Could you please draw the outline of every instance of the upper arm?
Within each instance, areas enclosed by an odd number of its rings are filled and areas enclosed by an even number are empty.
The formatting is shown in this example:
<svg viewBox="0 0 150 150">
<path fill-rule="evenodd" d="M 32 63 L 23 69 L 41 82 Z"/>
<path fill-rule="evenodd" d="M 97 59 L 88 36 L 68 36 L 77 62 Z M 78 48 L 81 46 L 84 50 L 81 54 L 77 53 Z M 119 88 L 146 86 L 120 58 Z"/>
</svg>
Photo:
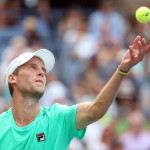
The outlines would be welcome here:
<svg viewBox="0 0 150 150">
<path fill-rule="evenodd" d="M 82 103 L 78 105 L 76 115 L 76 126 L 78 130 L 84 129 L 86 126 L 96 121 L 96 119 L 94 117 L 92 111 L 93 113 L 92 108 L 92 102 L 84 102 L 86 103 Z"/>
</svg>

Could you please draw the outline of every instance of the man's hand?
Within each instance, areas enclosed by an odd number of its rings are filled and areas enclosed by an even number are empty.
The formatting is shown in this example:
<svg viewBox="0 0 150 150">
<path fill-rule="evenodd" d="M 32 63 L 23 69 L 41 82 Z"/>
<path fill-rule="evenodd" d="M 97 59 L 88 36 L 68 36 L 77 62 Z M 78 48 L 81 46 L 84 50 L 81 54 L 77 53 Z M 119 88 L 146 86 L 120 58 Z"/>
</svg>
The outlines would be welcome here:
<svg viewBox="0 0 150 150">
<path fill-rule="evenodd" d="M 129 46 L 129 50 L 126 53 L 120 65 L 119 66 L 119 67 L 122 71 L 127 72 L 134 66 L 138 63 L 143 60 L 143 58 L 150 50 L 150 43 L 147 47 L 147 43 L 143 37 L 142 41 L 140 36 L 137 36 L 134 41 L 132 46 Z M 138 47 L 138 51 L 137 49 Z"/>
</svg>

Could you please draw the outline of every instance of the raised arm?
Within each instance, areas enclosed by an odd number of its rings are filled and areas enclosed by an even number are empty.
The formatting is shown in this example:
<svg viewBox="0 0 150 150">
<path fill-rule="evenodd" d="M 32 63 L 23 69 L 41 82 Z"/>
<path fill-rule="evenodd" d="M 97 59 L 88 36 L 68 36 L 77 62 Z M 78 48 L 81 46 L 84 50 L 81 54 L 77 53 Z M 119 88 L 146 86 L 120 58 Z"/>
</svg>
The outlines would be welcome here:
<svg viewBox="0 0 150 150">
<path fill-rule="evenodd" d="M 100 92 L 97 96 L 95 100 L 91 102 L 83 103 L 79 104 L 78 109 L 77 107 L 76 122 L 76 126 L 78 130 L 80 130 L 84 128 L 88 125 L 96 121 L 102 117 L 107 111 L 110 105 L 111 105 L 117 94 L 121 83 L 124 77 L 124 75 L 120 74 L 117 70 L 105 86 Z M 134 41 L 132 46 L 129 46 L 129 50 L 126 53 L 120 65 L 118 66 L 121 71 L 127 73 L 125 72 L 129 72 L 131 68 L 141 61 L 142 61 L 144 57 L 150 50 L 150 43 L 147 47 L 147 44 L 144 38 L 143 37 L 142 41 L 140 36 L 137 36 Z M 137 49 L 138 47 L 138 51 Z"/>
</svg>

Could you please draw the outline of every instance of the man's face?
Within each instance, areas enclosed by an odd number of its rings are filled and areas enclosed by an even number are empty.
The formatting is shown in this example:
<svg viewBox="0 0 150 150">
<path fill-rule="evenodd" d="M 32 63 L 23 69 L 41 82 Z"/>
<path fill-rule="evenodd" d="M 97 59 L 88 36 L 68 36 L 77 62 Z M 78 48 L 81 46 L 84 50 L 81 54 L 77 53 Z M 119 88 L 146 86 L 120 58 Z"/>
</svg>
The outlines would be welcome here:
<svg viewBox="0 0 150 150">
<path fill-rule="evenodd" d="M 38 99 L 41 98 L 44 92 L 46 81 L 45 73 L 46 71 L 43 63 L 39 58 L 35 57 L 33 57 L 33 58 L 19 68 L 19 71 L 17 75 L 16 76 L 16 88 L 22 93 L 24 97 L 29 96 L 30 98 L 30 96 Z"/>
</svg>

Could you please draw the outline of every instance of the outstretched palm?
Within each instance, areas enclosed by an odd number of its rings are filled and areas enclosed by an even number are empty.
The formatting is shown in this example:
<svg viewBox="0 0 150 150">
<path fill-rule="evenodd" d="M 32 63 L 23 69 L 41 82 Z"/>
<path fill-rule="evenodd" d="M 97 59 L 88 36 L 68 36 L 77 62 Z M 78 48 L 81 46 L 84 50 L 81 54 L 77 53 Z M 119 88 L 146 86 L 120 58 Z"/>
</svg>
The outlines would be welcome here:
<svg viewBox="0 0 150 150">
<path fill-rule="evenodd" d="M 146 39 L 142 39 L 142 40 L 141 42 L 141 37 L 139 36 L 138 35 L 134 41 L 132 46 L 129 46 L 129 50 L 126 53 L 120 65 L 121 67 L 122 65 L 123 70 L 127 71 L 138 63 L 143 60 L 143 56 L 144 57 L 146 53 L 150 51 L 150 43 L 147 47 L 147 44 L 145 40 Z M 138 51 L 137 49 L 138 47 Z"/>
</svg>

